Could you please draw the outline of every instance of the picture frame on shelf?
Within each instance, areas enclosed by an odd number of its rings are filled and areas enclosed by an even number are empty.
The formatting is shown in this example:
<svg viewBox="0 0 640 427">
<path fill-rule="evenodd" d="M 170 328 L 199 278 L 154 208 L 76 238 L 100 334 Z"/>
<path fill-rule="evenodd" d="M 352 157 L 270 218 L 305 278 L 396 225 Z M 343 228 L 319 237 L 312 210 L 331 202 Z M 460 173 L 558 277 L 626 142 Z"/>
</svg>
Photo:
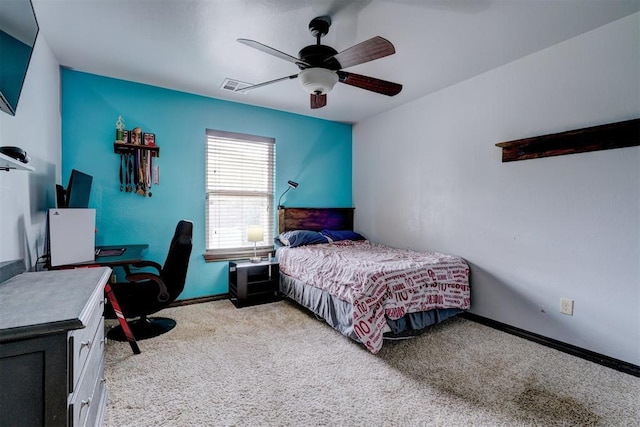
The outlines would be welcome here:
<svg viewBox="0 0 640 427">
<path fill-rule="evenodd" d="M 155 134 L 153 133 L 145 133 L 147 132 L 143 133 L 143 145 L 148 146 L 155 146 Z"/>
</svg>

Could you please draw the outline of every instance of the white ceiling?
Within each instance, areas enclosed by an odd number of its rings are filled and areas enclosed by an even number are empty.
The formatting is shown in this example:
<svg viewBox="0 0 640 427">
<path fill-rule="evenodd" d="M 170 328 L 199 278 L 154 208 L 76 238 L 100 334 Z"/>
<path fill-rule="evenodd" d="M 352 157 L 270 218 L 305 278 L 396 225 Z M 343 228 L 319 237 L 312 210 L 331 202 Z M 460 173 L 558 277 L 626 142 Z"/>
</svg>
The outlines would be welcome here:
<svg viewBox="0 0 640 427">
<path fill-rule="evenodd" d="M 640 0 L 261 0 L 156 1 L 148 0 L 32 0 L 41 33 L 61 65 L 81 71 L 341 122 L 353 123 L 452 85 L 640 10 Z M 377 35 L 384 37 L 394 44 L 397 54 L 347 69 L 349 71 L 403 84 L 403 92 L 392 98 L 339 83 L 328 95 L 328 106 L 311 111 L 308 96 L 297 80 L 288 80 L 240 94 L 220 89 L 223 79 L 230 78 L 254 84 L 297 73 L 297 66 L 239 43 L 238 38 L 252 39 L 297 57 L 299 49 L 316 42 L 307 29 L 311 18 L 329 14 L 333 21 L 329 34 L 321 41 L 339 51 Z"/>
</svg>

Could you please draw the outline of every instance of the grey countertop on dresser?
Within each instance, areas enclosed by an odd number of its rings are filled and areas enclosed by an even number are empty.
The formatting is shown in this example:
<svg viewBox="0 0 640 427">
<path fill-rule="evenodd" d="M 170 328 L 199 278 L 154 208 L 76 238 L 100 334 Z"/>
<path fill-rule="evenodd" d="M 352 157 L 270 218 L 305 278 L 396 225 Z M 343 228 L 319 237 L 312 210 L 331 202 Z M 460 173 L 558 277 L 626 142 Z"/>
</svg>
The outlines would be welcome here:
<svg viewBox="0 0 640 427">
<path fill-rule="evenodd" d="M 16 260 L 6 261 L 0 262 L 0 283 L 4 282 L 12 277 L 25 271 L 25 264 L 23 259 L 18 259 Z"/>
<path fill-rule="evenodd" d="M 0 343 L 23 338 L 49 334 L 85 327 L 90 313 L 88 312 L 89 302 L 102 297 L 103 289 L 95 284 L 101 282 L 106 283 L 111 273 L 111 269 L 107 267 L 68 270 L 29 272 L 19 274 L 0 284 Z"/>
</svg>

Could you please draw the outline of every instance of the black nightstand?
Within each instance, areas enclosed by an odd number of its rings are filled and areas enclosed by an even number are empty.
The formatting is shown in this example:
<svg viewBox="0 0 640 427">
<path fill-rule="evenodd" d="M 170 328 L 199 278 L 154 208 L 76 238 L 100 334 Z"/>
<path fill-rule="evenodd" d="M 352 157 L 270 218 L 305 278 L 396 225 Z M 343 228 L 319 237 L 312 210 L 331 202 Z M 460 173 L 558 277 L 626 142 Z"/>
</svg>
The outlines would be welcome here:
<svg viewBox="0 0 640 427">
<path fill-rule="evenodd" d="M 258 263 L 246 262 L 229 262 L 229 288 L 230 300 L 237 307 L 241 307 L 275 301 L 279 299 L 279 266 L 278 262 L 274 260 L 270 261 L 266 260 Z"/>
</svg>

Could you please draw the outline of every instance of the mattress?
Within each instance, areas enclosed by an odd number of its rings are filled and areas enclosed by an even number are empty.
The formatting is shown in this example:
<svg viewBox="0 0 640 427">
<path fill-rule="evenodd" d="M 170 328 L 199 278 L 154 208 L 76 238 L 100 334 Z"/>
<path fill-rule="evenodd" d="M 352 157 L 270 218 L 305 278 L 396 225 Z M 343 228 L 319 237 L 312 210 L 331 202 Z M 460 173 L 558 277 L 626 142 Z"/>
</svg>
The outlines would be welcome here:
<svg viewBox="0 0 640 427">
<path fill-rule="evenodd" d="M 324 318 L 332 326 L 344 334 L 362 343 L 373 353 L 377 353 L 382 346 L 384 333 L 390 330 L 397 333 L 435 323 L 470 307 L 469 269 L 467 264 L 461 257 L 433 252 L 422 252 L 393 248 L 368 241 L 343 240 L 337 242 L 296 247 L 283 247 L 278 249 L 278 258 L 282 275 L 280 291 Z"/>
</svg>

